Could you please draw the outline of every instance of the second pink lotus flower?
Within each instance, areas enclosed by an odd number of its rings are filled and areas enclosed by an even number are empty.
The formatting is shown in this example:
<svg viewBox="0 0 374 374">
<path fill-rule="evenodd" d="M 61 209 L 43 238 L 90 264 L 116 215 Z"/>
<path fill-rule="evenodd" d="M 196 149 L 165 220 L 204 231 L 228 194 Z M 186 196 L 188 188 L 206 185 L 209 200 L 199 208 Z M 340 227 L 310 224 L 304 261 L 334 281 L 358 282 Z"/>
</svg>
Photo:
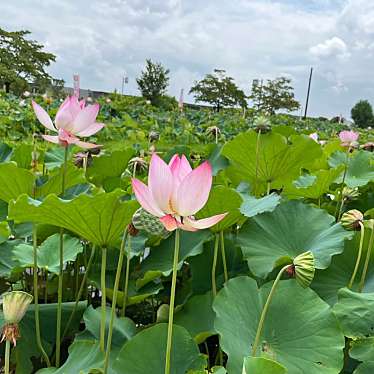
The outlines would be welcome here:
<svg viewBox="0 0 374 374">
<path fill-rule="evenodd" d="M 212 183 L 212 169 L 208 161 L 206 161 L 193 170 L 185 156 L 174 155 L 168 165 L 157 155 L 153 154 L 150 165 L 148 180 L 148 186 L 137 179 L 132 179 L 132 186 L 137 199 L 141 205 L 146 211 L 159 218 L 168 231 L 172 231 L 178 228 L 188 231 L 194 231 L 211 227 L 223 219 L 227 213 L 215 215 L 204 219 L 197 220 L 193 217 L 198 211 L 204 207 L 208 199 Z"/>
<path fill-rule="evenodd" d="M 66 147 L 71 144 L 74 144 L 82 148 L 95 148 L 99 146 L 97 144 L 85 142 L 80 140 L 79 137 L 87 137 L 93 135 L 104 127 L 104 124 L 95 122 L 99 111 L 99 105 L 97 104 L 85 106 L 85 100 L 80 101 L 74 96 L 70 97 L 67 97 L 60 107 L 56 115 L 54 124 L 46 111 L 40 106 L 36 102 L 32 101 L 34 111 L 39 121 L 43 126 L 52 131 L 59 134 L 55 136 L 49 135 L 41 135 L 47 141 L 58 144 Z"/>
</svg>

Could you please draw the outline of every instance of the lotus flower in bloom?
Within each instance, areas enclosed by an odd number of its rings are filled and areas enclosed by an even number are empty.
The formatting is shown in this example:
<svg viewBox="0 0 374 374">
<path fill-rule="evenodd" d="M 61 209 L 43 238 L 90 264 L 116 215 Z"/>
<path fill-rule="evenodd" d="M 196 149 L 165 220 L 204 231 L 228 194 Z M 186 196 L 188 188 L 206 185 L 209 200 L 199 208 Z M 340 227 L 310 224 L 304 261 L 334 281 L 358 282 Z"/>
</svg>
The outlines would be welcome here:
<svg viewBox="0 0 374 374">
<path fill-rule="evenodd" d="M 188 231 L 194 231 L 211 227 L 223 219 L 227 213 L 215 215 L 204 219 L 196 220 L 194 216 L 206 203 L 208 199 L 212 183 L 212 169 L 208 161 L 206 161 L 193 170 L 185 156 L 174 155 L 167 165 L 157 154 L 153 154 L 149 169 L 148 186 L 133 177 L 132 182 L 132 186 L 137 199 L 143 208 L 152 215 L 158 217 L 168 231 L 172 231 L 178 228 Z"/>
<path fill-rule="evenodd" d="M 341 141 L 343 146 L 350 146 L 355 145 L 356 141 L 357 142 L 359 135 L 359 133 L 355 132 L 351 130 L 352 131 L 342 131 L 339 133 L 339 137 Z"/>
<path fill-rule="evenodd" d="M 318 143 L 318 139 L 319 139 L 318 133 L 314 132 L 314 133 L 309 134 L 309 137 L 314 140 L 314 141 Z"/>
<path fill-rule="evenodd" d="M 95 122 L 99 111 L 99 105 L 97 104 L 85 106 L 84 100 L 80 101 L 74 96 L 70 97 L 67 97 L 60 107 L 56 115 L 54 124 L 45 110 L 34 101 L 32 103 L 34 111 L 39 121 L 43 126 L 52 131 L 59 134 L 55 136 L 49 135 L 42 135 L 43 138 L 48 141 L 53 143 L 60 144 L 65 147 L 74 144 L 83 148 L 96 148 L 98 145 L 81 141 L 78 137 L 87 137 L 93 135 L 103 128 L 104 124 Z"/>
</svg>

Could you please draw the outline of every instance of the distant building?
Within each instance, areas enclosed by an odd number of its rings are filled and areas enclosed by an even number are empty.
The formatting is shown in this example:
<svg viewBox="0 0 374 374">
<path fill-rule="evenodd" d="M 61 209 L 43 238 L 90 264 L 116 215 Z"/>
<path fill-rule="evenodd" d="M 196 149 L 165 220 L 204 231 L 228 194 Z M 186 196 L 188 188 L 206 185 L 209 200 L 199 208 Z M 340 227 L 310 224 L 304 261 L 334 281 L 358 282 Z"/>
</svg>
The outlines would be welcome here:
<svg viewBox="0 0 374 374">
<path fill-rule="evenodd" d="M 92 97 L 90 98 L 96 99 L 102 96 L 107 96 L 111 93 L 108 92 L 91 90 L 87 89 L 80 89 L 80 97 L 83 98 Z M 70 87 L 64 87 L 63 90 L 63 92 L 70 96 L 74 95 L 74 88 Z"/>
</svg>

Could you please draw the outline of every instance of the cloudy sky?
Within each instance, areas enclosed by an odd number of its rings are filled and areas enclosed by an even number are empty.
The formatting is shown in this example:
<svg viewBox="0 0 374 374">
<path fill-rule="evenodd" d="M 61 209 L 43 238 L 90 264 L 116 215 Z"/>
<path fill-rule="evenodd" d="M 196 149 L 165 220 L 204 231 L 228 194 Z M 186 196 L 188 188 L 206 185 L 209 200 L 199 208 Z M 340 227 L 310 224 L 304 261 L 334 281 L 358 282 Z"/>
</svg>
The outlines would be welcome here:
<svg viewBox="0 0 374 374">
<path fill-rule="evenodd" d="M 350 108 L 360 99 L 367 99 L 374 104 L 374 1 L 368 0 L 156 0 L 18 0 L 14 1 L 1 1 L 0 26 L 9 30 L 26 29 L 31 31 L 33 37 L 44 44 L 47 50 L 57 55 L 57 61 L 49 71 L 56 77 L 62 78 L 71 86 L 73 73 L 80 73 L 82 88 L 112 91 L 121 87 L 121 80 L 124 73 L 130 78 L 126 89 L 127 93 L 138 94 L 135 79 L 139 74 L 146 58 L 160 61 L 171 70 L 171 81 L 169 94 L 179 96 L 181 87 L 188 91 L 194 81 L 200 79 L 215 68 L 225 69 L 236 81 L 238 85 L 248 93 L 253 79 L 258 78 L 268 79 L 283 75 L 292 78 L 297 99 L 304 104 L 310 67 L 314 66 L 314 73 L 310 103 L 310 114 L 329 116 L 341 114 L 349 118 Z"/>
</svg>

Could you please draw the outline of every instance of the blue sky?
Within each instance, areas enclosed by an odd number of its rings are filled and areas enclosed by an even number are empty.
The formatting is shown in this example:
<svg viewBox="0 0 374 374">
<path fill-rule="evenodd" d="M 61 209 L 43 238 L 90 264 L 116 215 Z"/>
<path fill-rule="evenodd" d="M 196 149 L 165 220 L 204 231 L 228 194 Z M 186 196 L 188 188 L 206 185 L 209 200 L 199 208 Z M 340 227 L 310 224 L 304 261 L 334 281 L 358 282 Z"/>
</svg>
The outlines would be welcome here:
<svg viewBox="0 0 374 374">
<path fill-rule="evenodd" d="M 367 99 L 374 104 L 374 2 L 365 0 L 220 0 L 80 0 L 17 0 L 17 4 L 8 1 L 1 5 L 0 24 L 7 29 L 27 29 L 32 31 L 34 38 L 44 43 L 47 49 L 57 55 L 57 62 L 49 69 L 53 75 L 63 79 L 71 86 L 73 73 L 80 73 L 82 87 L 87 88 L 112 91 L 121 87 L 121 79 L 125 71 L 130 79 L 125 91 L 132 94 L 138 93 L 135 80 L 143 67 L 146 57 L 160 61 L 171 70 L 171 82 L 169 94 L 178 96 L 182 87 L 187 92 L 193 83 L 215 68 L 225 69 L 248 95 L 253 78 L 271 79 L 283 75 L 290 77 L 294 83 L 296 97 L 301 103 L 305 102 L 306 88 L 310 66 L 315 67 L 310 102 L 310 113 L 316 116 L 332 116 L 340 114 L 349 117 L 351 107 L 360 99 Z"/>
</svg>

